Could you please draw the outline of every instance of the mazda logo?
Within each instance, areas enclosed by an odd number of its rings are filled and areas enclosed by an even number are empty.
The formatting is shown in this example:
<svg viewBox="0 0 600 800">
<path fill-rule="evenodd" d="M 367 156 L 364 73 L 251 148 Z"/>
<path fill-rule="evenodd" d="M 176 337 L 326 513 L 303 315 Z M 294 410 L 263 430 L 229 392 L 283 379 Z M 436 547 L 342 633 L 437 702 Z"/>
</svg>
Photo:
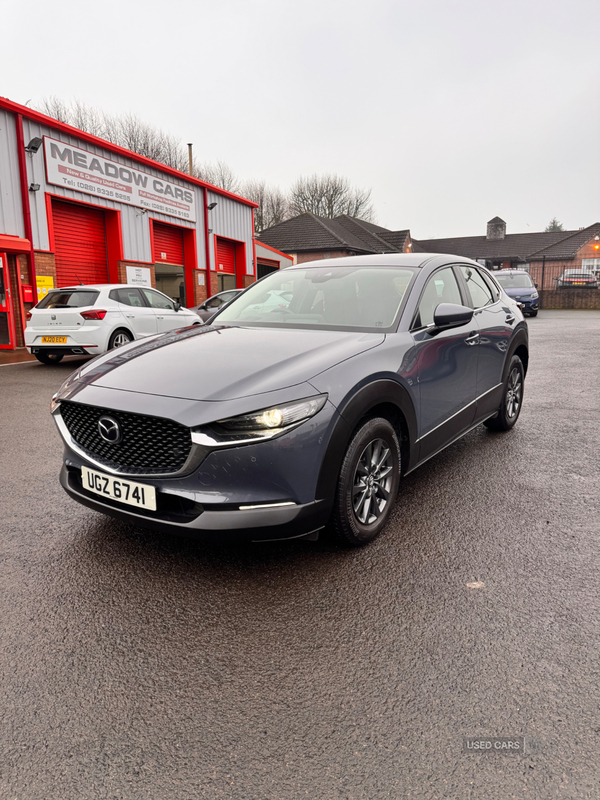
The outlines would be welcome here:
<svg viewBox="0 0 600 800">
<path fill-rule="evenodd" d="M 120 426 L 117 420 L 108 416 L 102 416 L 98 422 L 98 428 L 101 438 L 107 442 L 115 445 L 121 441 L 122 435 Z"/>
</svg>

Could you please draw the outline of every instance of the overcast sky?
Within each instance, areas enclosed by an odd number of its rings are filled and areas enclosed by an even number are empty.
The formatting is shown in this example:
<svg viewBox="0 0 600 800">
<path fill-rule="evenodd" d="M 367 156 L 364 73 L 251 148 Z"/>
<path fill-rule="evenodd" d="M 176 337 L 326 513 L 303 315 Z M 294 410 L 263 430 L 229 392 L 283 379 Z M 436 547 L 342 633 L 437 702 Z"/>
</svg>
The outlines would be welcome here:
<svg viewBox="0 0 600 800">
<path fill-rule="evenodd" d="M 600 221 L 600 3 L 596 0 L 506 0 L 502 2 L 429 0 L 342 0 L 169 0 L 104 0 L 102 4 L 3 0 L 0 95 L 35 106 L 51 94 L 66 101 L 77 99 L 111 113 L 130 112 L 193 145 L 199 162 L 225 161 L 241 179 L 260 178 L 285 190 L 301 175 L 335 172 L 362 188 L 370 188 L 379 224 L 392 229 L 410 228 L 415 238 L 485 234 L 486 221 L 497 214 L 506 221 L 508 233 L 542 230 L 554 215 L 570 230 Z"/>
</svg>

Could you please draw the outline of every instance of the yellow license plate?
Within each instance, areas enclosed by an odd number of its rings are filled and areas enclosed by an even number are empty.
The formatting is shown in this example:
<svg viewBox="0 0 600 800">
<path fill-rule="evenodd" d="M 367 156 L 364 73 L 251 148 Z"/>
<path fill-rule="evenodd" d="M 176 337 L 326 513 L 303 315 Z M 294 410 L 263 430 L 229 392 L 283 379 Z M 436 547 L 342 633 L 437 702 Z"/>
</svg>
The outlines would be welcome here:
<svg viewBox="0 0 600 800">
<path fill-rule="evenodd" d="M 67 336 L 43 336 L 41 342 L 43 344 L 67 344 Z"/>
</svg>

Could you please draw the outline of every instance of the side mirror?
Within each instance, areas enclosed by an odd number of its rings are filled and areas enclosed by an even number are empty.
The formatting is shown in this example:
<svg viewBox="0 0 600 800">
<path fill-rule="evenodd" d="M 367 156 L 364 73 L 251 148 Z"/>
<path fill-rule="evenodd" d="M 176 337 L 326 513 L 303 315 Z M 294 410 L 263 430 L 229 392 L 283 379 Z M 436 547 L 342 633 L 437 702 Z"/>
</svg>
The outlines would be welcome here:
<svg viewBox="0 0 600 800">
<path fill-rule="evenodd" d="M 206 302 L 199 305 L 199 310 L 207 310 L 207 307 Z"/>
<path fill-rule="evenodd" d="M 536 282 L 534 285 L 534 288 L 538 289 L 536 288 L 538 288 L 538 284 Z"/>
<path fill-rule="evenodd" d="M 174 304 L 174 309 L 177 313 L 181 308 L 182 307 L 180 303 L 176 301 Z"/>
<path fill-rule="evenodd" d="M 433 324 L 430 328 L 432 332 L 459 327 L 467 324 L 472 320 L 474 311 L 475 310 L 461 305 L 448 303 L 441 303 L 436 308 L 434 312 L 434 320 Z"/>
</svg>

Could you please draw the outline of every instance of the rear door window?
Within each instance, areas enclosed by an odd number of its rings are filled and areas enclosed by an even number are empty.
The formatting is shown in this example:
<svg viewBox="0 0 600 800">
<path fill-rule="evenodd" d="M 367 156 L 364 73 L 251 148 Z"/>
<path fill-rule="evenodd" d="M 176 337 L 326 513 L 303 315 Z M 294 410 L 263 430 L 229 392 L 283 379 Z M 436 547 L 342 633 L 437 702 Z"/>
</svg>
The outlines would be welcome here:
<svg viewBox="0 0 600 800">
<path fill-rule="evenodd" d="M 111 291 L 110 296 L 113 299 L 122 304 L 133 307 L 145 307 L 145 304 L 138 289 L 131 287 L 120 289 Z"/>
<path fill-rule="evenodd" d="M 77 308 L 88 306 L 93 306 L 100 293 L 94 290 L 58 290 L 50 293 L 37 304 L 36 308 L 43 309 Z"/>
</svg>

